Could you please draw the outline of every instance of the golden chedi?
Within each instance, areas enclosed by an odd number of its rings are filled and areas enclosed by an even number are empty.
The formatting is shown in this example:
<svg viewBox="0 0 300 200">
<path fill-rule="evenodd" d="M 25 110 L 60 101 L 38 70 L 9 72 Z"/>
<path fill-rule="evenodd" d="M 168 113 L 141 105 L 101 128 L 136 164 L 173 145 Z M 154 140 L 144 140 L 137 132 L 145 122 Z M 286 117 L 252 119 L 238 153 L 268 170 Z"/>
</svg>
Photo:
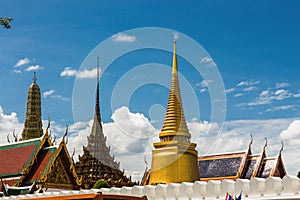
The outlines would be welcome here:
<svg viewBox="0 0 300 200">
<path fill-rule="evenodd" d="M 152 165 L 147 182 L 148 184 L 169 183 L 192 182 L 199 180 L 199 171 L 197 159 L 199 153 L 195 150 L 196 144 L 190 142 L 191 135 L 188 130 L 185 119 L 182 104 L 179 83 L 176 50 L 176 41 L 174 41 L 174 48 L 172 70 L 172 77 L 167 110 L 163 127 L 159 135 L 160 142 L 154 143 L 154 149 L 152 152 Z"/>
</svg>

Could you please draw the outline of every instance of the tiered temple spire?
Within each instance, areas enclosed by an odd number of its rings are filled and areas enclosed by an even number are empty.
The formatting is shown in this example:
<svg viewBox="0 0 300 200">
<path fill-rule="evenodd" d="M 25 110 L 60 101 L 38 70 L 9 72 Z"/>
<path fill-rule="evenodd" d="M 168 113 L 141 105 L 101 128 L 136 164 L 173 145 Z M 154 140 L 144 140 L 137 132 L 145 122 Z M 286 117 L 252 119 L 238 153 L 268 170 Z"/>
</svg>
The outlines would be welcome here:
<svg viewBox="0 0 300 200">
<path fill-rule="evenodd" d="M 124 175 L 124 172 L 120 171 L 120 163 L 114 162 L 114 156 L 110 156 L 110 147 L 106 147 L 106 138 L 103 133 L 103 128 L 102 128 L 100 111 L 99 90 L 99 74 L 100 70 L 99 65 L 99 58 L 98 56 L 97 65 L 97 80 L 96 103 L 95 107 L 94 120 L 91 133 L 88 139 L 88 146 L 83 148 L 83 155 L 79 157 L 79 161 L 75 165 L 76 170 L 78 175 L 82 177 L 82 183 L 84 188 L 88 189 L 92 187 L 97 180 L 104 179 L 109 183 L 110 186 L 122 187 L 123 186 L 132 186 L 136 184 Z"/>
<path fill-rule="evenodd" d="M 22 134 L 22 140 L 24 140 L 41 137 L 43 134 L 42 124 L 41 115 L 41 102 L 40 89 L 37 83 L 36 72 L 34 72 L 34 75 L 33 82 L 30 87 L 28 92 L 27 105 L 26 113 L 26 117 Z"/>
<path fill-rule="evenodd" d="M 99 56 L 97 59 L 97 79 L 96 98 L 96 102 L 94 114 L 94 120 L 91 133 L 89 137 L 88 138 L 88 144 L 87 149 L 90 153 L 93 156 L 100 162 L 110 167 L 117 169 L 119 169 L 119 163 L 118 163 L 114 161 L 114 157 L 110 155 L 110 147 L 107 147 L 106 142 L 106 138 L 103 133 L 103 130 L 101 120 L 100 110 L 99 89 L 99 79 L 100 71 L 99 60 Z"/>
</svg>

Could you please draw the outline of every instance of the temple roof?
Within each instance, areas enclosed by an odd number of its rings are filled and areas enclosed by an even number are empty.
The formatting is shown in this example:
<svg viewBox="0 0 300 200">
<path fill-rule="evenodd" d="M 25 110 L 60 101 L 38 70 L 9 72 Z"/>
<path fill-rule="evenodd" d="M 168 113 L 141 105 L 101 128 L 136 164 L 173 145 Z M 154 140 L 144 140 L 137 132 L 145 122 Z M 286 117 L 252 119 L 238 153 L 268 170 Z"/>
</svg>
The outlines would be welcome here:
<svg viewBox="0 0 300 200">
<path fill-rule="evenodd" d="M 226 179 L 235 179 L 239 177 L 242 169 L 244 167 L 246 159 L 247 159 L 247 152 L 241 152 L 239 153 L 231 153 L 215 155 L 204 156 L 200 156 L 199 158 L 200 180 Z"/>
<path fill-rule="evenodd" d="M 37 152 L 40 146 L 42 139 L 43 138 L 35 138 L 37 139 L 33 139 L 14 143 L 9 143 L 1 145 L 0 146 L 0 173 L 1 171 L 0 177 L 4 177 L 18 175 L 22 175 L 22 170 L 27 167 Z"/>
<path fill-rule="evenodd" d="M 242 152 L 228 153 L 209 155 L 205 156 L 201 156 L 198 158 L 200 175 L 200 180 L 204 180 L 206 181 L 211 180 L 234 179 L 242 178 L 249 179 L 256 177 L 266 178 L 270 176 L 277 176 L 282 178 L 286 173 L 283 162 L 281 156 L 282 147 L 277 157 L 267 157 L 266 154 L 267 141 L 263 148 L 262 152 L 259 154 L 252 154 L 251 149 L 252 140 L 249 145 L 248 150 Z"/>
<path fill-rule="evenodd" d="M 40 154 L 39 158 L 40 157 L 39 163 L 36 167 L 36 169 L 32 170 L 32 172 L 25 178 L 31 182 L 35 181 L 37 178 L 37 177 L 39 178 L 45 175 L 49 168 L 58 150 L 58 146 L 50 146 L 52 147 L 45 148 L 41 150 Z"/>
<path fill-rule="evenodd" d="M 0 145 L 0 178 L 2 178 L 6 184 L 17 186 L 26 186 L 35 182 L 46 184 L 50 181 L 53 181 L 59 173 L 53 173 L 53 170 L 57 170 L 57 164 L 60 164 L 60 169 L 63 174 L 60 174 L 60 178 L 64 175 L 70 182 L 61 184 L 61 180 L 65 179 L 58 179 L 58 182 L 54 182 L 53 186 L 58 186 L 58 188 L 62 185 L 71 189 L 78 187 L 80 185 L 80 181 L 76 173 L 75 168 L 66 148 L 64 136 L 59 146 L 52 146 L 52 143 L 48 134 L 48 127 L 45 133 L 42 137 L 33 139 Z"/>
</svg>

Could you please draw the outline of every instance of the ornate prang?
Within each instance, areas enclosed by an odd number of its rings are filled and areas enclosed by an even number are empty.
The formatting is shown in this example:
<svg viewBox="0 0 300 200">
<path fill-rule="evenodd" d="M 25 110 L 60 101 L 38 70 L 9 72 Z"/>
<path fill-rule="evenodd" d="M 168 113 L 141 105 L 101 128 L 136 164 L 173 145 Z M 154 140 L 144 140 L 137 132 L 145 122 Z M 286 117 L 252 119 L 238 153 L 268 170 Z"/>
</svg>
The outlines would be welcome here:
<svg viewBox="0 0 300 200">
<path fill-rule="evenodd" d="M 43 134 L 42 122 L 41 115 L 41 98 L 40 89 L 37 83 L 36 82 L 36 72 L 34 72 L 34 76 L 33 81 L 34 81 L 30 86 L 28 92 L 27 102 L 26 115 L 24 126 L 22 134 L 22 140 L 37 138 L 41 137 Z"/>
<path fill-rule="evenodd" d="M 76 171 L 82 182 L 82 187 L 86 189 L 90 189 L 94 185 L 96 181 L 100 179 L 104 179 L 112 186 L 119 186 L 117 187 L 126 186 L 132 186 L 136 184 L 130 181 L 119 169 L 119 163 L 114 160 L 114 156 L 110 156 L 110 148 L 106 144 L 106 138 L 103 133 L 103 128 L 101 122 L 100 108 L 99 91 L 99 78 L 100 72 L 99 61 L 99 57 L 97 57 L 97 69 L 96 92 L 96 99 L 94 115 L 94 119 L 91 134 L 87 137 L 88 143 L 87 147 L 83 147 L 83 155 L 78 157 L 79 161 L 75 165 Z M 73 153 L 72 158 L 73 159 Z"/>
</svg>

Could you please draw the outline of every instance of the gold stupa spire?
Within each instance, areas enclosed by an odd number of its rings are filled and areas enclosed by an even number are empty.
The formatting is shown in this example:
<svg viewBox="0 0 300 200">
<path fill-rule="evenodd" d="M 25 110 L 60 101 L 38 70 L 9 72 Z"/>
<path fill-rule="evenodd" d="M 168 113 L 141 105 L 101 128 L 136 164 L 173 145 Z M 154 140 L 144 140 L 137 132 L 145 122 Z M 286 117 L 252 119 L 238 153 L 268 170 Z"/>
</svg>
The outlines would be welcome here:
<svg viewBox="0 0 300 200">
<path fill-rule="evenodd" d="M 191 136 L 188 130 L 186 123 L 182 106 L 178 76 L 177 58 L 176 51 L 176 41 L 174 41 L 174 48 L 172 68 L 172 77 L 167 110 L 163 127 L 159 135 L 160 141 L 153 144 L 154 148 L 152 152 L 152 158 L 151 169 L 147 178 L 143 180 L 143 184 L 173 183 L 192 182 L 199 180 L 198 153 L 195 149 L 197 144 L 193 143 L 190 143 Z"/>
<path fill-rule="evenodd" d="M 177 57 L 176 52 L 176 42 L 174 39 L 174 50 L 173 54 L 172 73 L 172 78 L 170 90 L 169 94 L 168 105 L 164 123 L 163 127 L 159 136 L 162 141 L 166 137 L 172 137 L 177 136 L 184 140 L 185 141 L 189 142 L 190 136 L 186 123 L 183 110 L 182 105 L 178 75 Z M 177 138 L 172 138 L 173 141 L 179 139 Z"/>
</svg>

